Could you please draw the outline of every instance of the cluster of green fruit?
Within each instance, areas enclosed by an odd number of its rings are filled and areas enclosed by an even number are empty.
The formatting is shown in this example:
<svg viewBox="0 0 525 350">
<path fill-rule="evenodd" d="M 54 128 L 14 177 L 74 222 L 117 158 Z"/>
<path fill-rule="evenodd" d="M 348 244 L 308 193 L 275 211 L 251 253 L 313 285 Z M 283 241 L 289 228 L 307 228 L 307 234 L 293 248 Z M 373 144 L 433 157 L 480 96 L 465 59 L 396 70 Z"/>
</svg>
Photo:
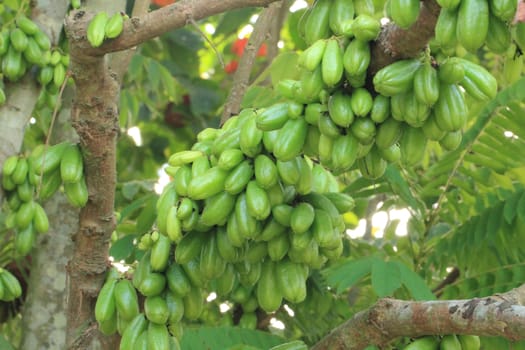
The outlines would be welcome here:
<svg viewBox="0 0 525 350">
<path fill-rule="evenodd" d="M 169 321 L 173 325 L 178 324 L 184 311 L 184 305 L 180 297 L 168 292 L 164 298 L 159 295 L 148 295 L 144 301 L 144 313 L 139 312 L 139 301 L 136 289 L 137 278 L 135 276 L 132 283 L 129 279 L 119 279 L 118 272 L 112 269 L 100 292 L 95 307 L 95 316 L 102 333 L 109 335 L 117 332 L 122 336 L 119 348 L 124 350 L 133 349 L 180 349 L 179 343 L 176 336 L 171 336 L 165 324 Z M 169 330 L 180 337 L 181 333 L 173 326 Z"/>
<path fill-rule="evenodd" d="M 480 350 L 480 339 L 478 336 L 470 335 L 446 335 L 441 338 L 430 336 L 419 338 L 415 340 L 403 349 L 405 350 L 474 350 Z"/>
<path fill-rule="evenodd" d="M 115 13 L 110 18 L 106 12 L 98 12 L 93 18 L 90 22 L 87 29 L 87 38 L 90 44 L 94 47 L 99 47 L 103 43 L 105 39 L 112 39 L 118 37 L 122 33 L 124 22 L 124 18 L 128 16 L 119 13 Z"/>
<path fill-rule="evenodd" d="M 0 267 L 0 301 L 12 301 L 20 297 L 22 293 L 22 289 L 20 284 L 16 277 L 9 271 Z"/>
<path fill-rule="evenodd" d="M 48 199 L 63 185 L 67 197 L 70 203 L 77 207 L 83 207 L 87 202 L 88 194 L 83 172 L 83 163 L 81 154 L 78 145 L 64 142 L 47 148 L 43 145 L 36 147 L 28 157 L 15 155 L 8 158 L 4 163 L 3 167 L 2 186 L 6 192 L 7 204 L 11 210 L 6 219 L 6 228 L 16 229 L 15 243 L 14 247 L 17 254 L 21 256 L 27 255 L 33 246 L 37 233 L 46 233 L 49 228 L 49 222 L 46 213 L 39 203 Z"/>
<path fill-rule="evenodd" d="M 18 14 L 11 23 L 11 25 L 5 26 L 0 34 L 0 50 L 1 72 L 4 78 L 12 82 L 16 82 L 21 78 L 34 66 L 39 67 L 38 80 L 45 87 L 42 91 L 38 103 L 41 105 L 46 104 L 52 108 L 56 105 L 58 88 L 65 82 L 67 68 L 69 64 L 69 55 L 63 54 L 57 49 L 52 49 L 50 41 L 47 35 L 41 30 L 37 24 L 23 14 Z M 5 104 L 6 97 L 2 88 L 0 91 L 0 105 Z"/>
<path fill-rule="evenodd" d="M 514 18 L 517 8 L 517 2 L 512 0 L 437 0 L 438 4 L 442 7 L 435 29 L 435 42 L 444 53 L 454 55 L 457 43 L 470 52 L 474 52 L 485 44 L 490 51 L 500 54 L 506 52 L 511 43 L 511 31 L 509 25 Z"/>
<path fill-rule="evenodd" d="M 468 109 L 465 94 L 479 100 L 487 100 L 493 98 L 497 92 L 497 80 L 484 68 L 466 59 L 455 57 L 443 58 L 438 64 L 427 51 L 421 58 L 401 60 L 382 68 L 368 81 L 371 55 L 369 42 L 377 37 L 381 27 L 379 21 L 365 14 L 360 14 L 354 18 L 352 1 L 344 0 L 327 1 L 319 0 L 305 14 L 302 21 L 304 38 L 310 46 L 300 54 L 298 61 L 301 71 L 299 80 L 281 80 L 276 87 L 277 92 L 288 101 L 271 106 L 260 113 L 258 126 L 265 131 L 287 128 L 288 119 L 301 126 L 296 129 L 303 137 L 298 140 L 307 155 L 320 161 L 324 166 L 337 173 L 353 169 L 356 163 L 364 177 L 379 178 L 384 172 L 388 162 L 400 161 L 406 166 L 412 166 L 422 159 L 428 140 L 438 141 L 445 150 L 455 149 L 461 143 L 463 126 L 467 123 Z M 406 15 L 410 13 L 407 1 L 390 1 L 391 12 Z M 367 83 L 375 88 L 373 93 Z M 478 14 L 473 13 L 473 22 Z"/>
</svg>

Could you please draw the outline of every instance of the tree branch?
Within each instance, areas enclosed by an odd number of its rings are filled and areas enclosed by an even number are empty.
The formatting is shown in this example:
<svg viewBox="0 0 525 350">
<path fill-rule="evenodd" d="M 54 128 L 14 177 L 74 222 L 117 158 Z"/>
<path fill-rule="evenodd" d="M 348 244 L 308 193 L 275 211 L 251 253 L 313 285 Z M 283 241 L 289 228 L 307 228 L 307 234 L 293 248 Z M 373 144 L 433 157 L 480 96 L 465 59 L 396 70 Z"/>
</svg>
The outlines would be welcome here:
<svg viewBox="0 0 525 350">
<path fill-rule="evenodd" d="M 265 40 L 269 34 L 270 28 L 279 14 L 282 3 L 282 1 L 272 4 L 262 11 L 255 25 L 252 33 L 245 48 L 244 52 L 240 59 L 237 71 L 235 72 L 233 85 L 224 107 L 221 119 L 221 126 L 231 116 L 238 113 L 240 109 L 240 105 L 243 97 L 249 84 L 249 80 L 253 65 L 255 61 L 259 48 Z"/>
<path fill-rule="evenodd" d="M 449 334 L 474 334 L 482 336 L 502 336 L 510 340 L 525 340 L 525 284 L 504 294 L 498 294 L 483 298 L 476 298 L 468 300 L 452 300 L 417 302 L 391 299 L 387 298 L 379 300 L 376 304 L 367 310 L 357 313 L 354 317 L 335 329 L 311 349 L 313 350 L 359 350 L 373 344 L 381 346 L 387 344 L 396 338 L 402 336 L 417 337 L 426 335 Z"/>
<path fill-rule="evenodd" d="M 372 46 L 372 60 L 370 64 L 369 73 L 371 75 L 375 74 L 381 68 L 400 59 L 416 57 L 425 47 L 434 35 L 434 30 L 440 10 L 440 7 L 435 0 L 423 0 L 421 4 L 420 14 L 416 22 L 411 27 L 405 30 L 392 23 L 384 25 L 379 36 Z"/>
<path fill-rule="evenodd" d="M 178 2 L 151 12 L 139 17 L 135 17 L 125 22 L 123 31 L 121 35 L 113 40 L 109 40 L 97 48 L 93 48 L 86 39 L 86 31 L 88 22 L 92 19 L 92 14 L 88 15 L 83 11 L 72 11 L 71 17 L 75 17 L 75 26 L 71 28 L 69 36 L 71 44 L 75 45 L 83 52 L 83 56 L 88 57 L 100 56 L 112 52 L 120 51 L 128 49 L 171 30 L 183 27 L 191 20 L 198 20 L 227 11 L 242 7 L 261 6 L 265 6 L 278 0 L 183 0 Z"/>
</svg>

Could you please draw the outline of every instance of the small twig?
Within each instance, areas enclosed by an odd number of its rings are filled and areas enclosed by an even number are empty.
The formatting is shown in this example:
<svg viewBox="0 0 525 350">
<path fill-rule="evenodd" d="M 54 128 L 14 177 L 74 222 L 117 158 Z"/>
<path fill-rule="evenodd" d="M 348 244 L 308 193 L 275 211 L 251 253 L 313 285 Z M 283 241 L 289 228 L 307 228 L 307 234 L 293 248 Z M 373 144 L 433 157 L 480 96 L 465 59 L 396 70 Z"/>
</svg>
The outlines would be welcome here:
<svg viewBox="0 0 525 350">
<path fill-rule="evenodd" d="M 432 291 L 435 295 L 436 294 L 440 293 L 442 289 L 449 285 L 453 283 L 458 279 L 460 275 L 460 270 L 456 267 L 454 267 L 450 273 L 446 276 L 444 280 L 439 283 Z"/>
<path fill-rule="evenodd" d="M 267 60 L 267 65 L 270 65 L 273 60 L 277 55 L 279 51 L 278 44 L 280 37 L 280 33 L 285 20 L 289 12 L 290 2 L 286 0 L 284 0 L 280 5 L 279 13 L 275 20 L 270 28 L 270 36 L 268 40 L 268 50 L 266 58 Z"/>
<path fill-rule="evenodd" d="M 239 112 L 241 101 L 244 94 L 249 84 L 249 80 L 252 68 L 254 64 L 259 48 L 268 35 L 271 26 L 278 14 L 283 1 L 279 1 L 270 5 L 262 11 L 255 25 L 252 33 L 245 48 L 243 55 L 240 59 L 238 68 L 234 76 L 233 86 L 225 104 L 221 119 L 221 126 L 231 116 Z"/>
<path fill-rule="evenodd" d="M 191 18 L 188 19 L 188 20 L 190 24 L 194 27 L 210 46 L 216 55 L 216 56 L 219 61 L 220 65 L 224 68 L 224 66 L 225 66 L 223 57 L 219 51 L 218 50 L 216 46 L 206 34 L 201 30 L 196 22 Z"/>
</svg>

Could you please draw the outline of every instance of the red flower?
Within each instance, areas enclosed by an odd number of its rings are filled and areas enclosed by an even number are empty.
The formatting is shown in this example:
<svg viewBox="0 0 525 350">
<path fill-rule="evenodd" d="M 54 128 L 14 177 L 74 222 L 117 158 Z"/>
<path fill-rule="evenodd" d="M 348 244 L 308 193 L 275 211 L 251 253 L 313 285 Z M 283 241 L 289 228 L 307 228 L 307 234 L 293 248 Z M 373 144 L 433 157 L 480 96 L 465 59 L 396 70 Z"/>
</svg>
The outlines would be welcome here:
<svg viewBox="0 0 525 350">
<path fill-rule="evenodd" d="M 248 41 L 248 38 L 244 38 L 240 39 L 237 39 L 232 45 L 231 50 L 236 56 L 240 57 L 243 55 L 245 47 Z M 257 54 L 258 57 L 263 57 L 267 55 L 267 47 L 266 43 L 263 43 L 260 47 Z"/>
<path fill-rule="evenodd" d="M 166 6 L 171 4 L 175 2 L 177 0 L 152 0 L 152 3 L 160 7 Z"/>
<path fill-rule="evenodd" d="M 227 74 L 231 74 L 235 72 L 237 69 L 238 65 L 238 61 L 234 60 L 233 60 L 225 66 L 224 69 Z"/>
</svg>

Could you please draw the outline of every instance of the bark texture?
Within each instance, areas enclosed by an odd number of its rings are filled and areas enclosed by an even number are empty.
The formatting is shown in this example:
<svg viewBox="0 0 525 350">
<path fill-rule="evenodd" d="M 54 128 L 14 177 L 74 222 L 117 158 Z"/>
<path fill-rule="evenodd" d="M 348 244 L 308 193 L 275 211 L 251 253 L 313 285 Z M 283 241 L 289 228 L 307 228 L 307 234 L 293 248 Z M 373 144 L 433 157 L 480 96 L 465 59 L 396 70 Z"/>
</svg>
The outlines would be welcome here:
<svg viewBox="0 0 525 350">
<path fill-rule="evenodd" d="M 468 300 L 453 300 L 418 302 L 405 301 L 392 299 L 382 299 L 369 309 L 361 312 L 334 330 L 311 349 L 314 350 L 358 350 L 363 349 L 372 344 L 383 346 L 400 336 L 417 337 L 426 335 L 447 334 L 475 334 L 481 336 L 502 336 L 510 340 L 525 340 L 525 285 L 505 293 L 483 298 L 476 298 Z"/>
</svg>

